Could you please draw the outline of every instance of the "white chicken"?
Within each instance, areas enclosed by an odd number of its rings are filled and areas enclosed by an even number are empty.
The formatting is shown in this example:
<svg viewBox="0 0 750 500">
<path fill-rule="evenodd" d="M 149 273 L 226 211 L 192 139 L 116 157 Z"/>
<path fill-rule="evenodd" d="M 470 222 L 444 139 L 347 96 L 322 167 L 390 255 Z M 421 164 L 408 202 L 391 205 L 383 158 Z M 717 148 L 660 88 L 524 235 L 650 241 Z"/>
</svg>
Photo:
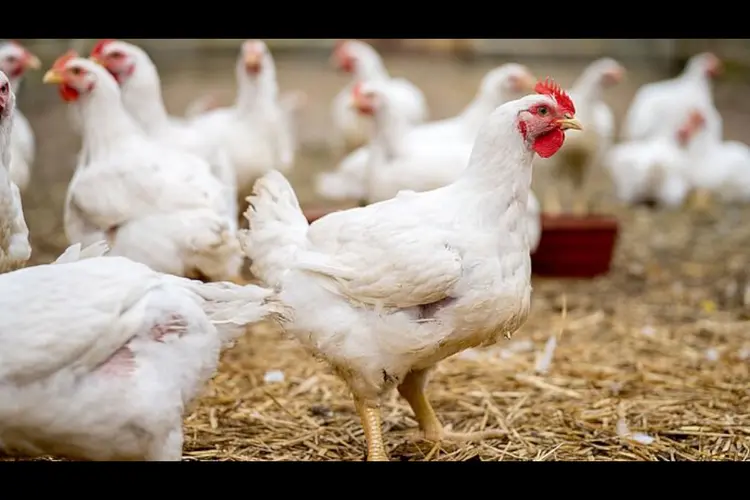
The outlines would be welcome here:
<svg viewBox="0 0 750 500">
<path fill-rule="evenodd" d="M 529 93 L 533 92 L 536 79 L 525 65 L 514 63 L 507 63 L 491 70 L 482 78 L 477 94 L 471 102 L 456 116 L 415 126 L 409 135 L 410 140 L 435 142 L 442 141 L 462 141 L 473 145 L 479 130 L 491 113 L 500 105 Z"/>
<path fill-rule="evenodd" d="M 11 178 L 9 166 L 12 159 L 12 133 L 15 114 L 15 97 L 8 77 L 0 70 L 0 274 L 23 267 L 30 258 L 32 250 L 29 241 L 29 232 L 24 216 L 20 191 Z"/>
<path fill-rule="evenodd" d="M 580 129 L 571 99 L 550 82 L 537 86 L 539 93 L 506 103 L 493 112 L 479 132 L 468 166 L 453 184 L 431 191 L 402 193 L 392 199 L 364 207 L 332 213 L 308 225 L 292 188 L 281 173 L 271 172 L 256 183 L 246 216 L 250 223 L 243 244 L 255 274 L 264 282 L 280 289 L 280 299 L 294 310 L 294 319 L 286 329 L 315 354 L 327 360 L 350 388 L 365 431 L 369 460 L 387 460 L 380 419 L 380 401 L 395 387 L 411 406 L 426 440 L 479 439 L 495 436 L 491 431 L 468 434 L 445 433 L 425 394 L 428 373 L 438 362 L 463 350 L 496 342 L 503 335 L 509 336 L 524 323 L 529 311 L 531 294 L 529 242 L 522 220 L 526 211 L 534 155 L 551 156 L 563 145 L 566 129 Z"/>
<path fill-rule="evenodd" d="M 367 203 L 382 201 L 393 197 L 403 191 L 420 192 L 442 187 L 455 181 L 467 166 L 472 150 L 472 144 L 462 140 L 444 141 L 413 141 L 408 133 L 409 125 L 394 105 L 394 88 L 387 82 L 366 82 L 353 87 L 353 107 L 363 114 L 372 118 L 375 123 L 374 138 L 368 148 L 368 162 L 366 166 L 364 197 Z M 540 237 L 540 214 L 535 196 L 530 192 L 526 214 L 528 218 L 530 243 L 534 252 Z"/>
<path fill-rule="evenodd" d="M 614 183 L 618 199 L 627 205 L 654 201 L 659 205 L 671 208 L 677 208 L 683 204 L 690 190 L 690 181 L 687 174 L 690 163 L 688 149 L 690 142 L 703 125 L 700 114 L 690 114 L 687 121 L 671 135 L 660 135 L 642 140 L 631 141 L 617 144 L 609 150 L 604 160 L 604 166 L 609 172 Z"/>
<path fill-rule="evenodd" d="M 429 114 L 426 100 L 421 90 L 404 78 L 394 78 L 390 76 L 380 56 L 374 48 L 365 42 L 357 40 L 346 40 L 338 42 L 332 56 L 333 61 L 338 68 L 353 75 L 352 81 L 340 91 L 331 103 L 331 110 L 334 129 L 331 138 L 334 151 L 345 154 L 367 143 L 370 136 L 370 124 L 362 119 L 349 106 L 350 96 L 354 85 L 359 82 L 382 81 L 389 81 L 396 90 L 397 106 L 401 107 L 400 111 L 413 126 L 428 119 Z"/>
<path fill-rule="evenodd" d="M 575 103 L 578 117 L 586 130 L 571 137 L 557 155 L 550 158 L 539 158 L 536 163 L 538 167 L 547 170 L 557 182 L 549 184 L 544 196 L 545 210 L 552 214 L 560 213 L 564 209 L 560 194 L 568 190 L 573 195 L 572 212 L 581 215 L 589 210 L 587 186 L 588 177 L 594 167 L 600 164 L 613 141 L 615 125 L 612 111 L 602 99 L 602 93 L 604 89 L 620 82 L 625 74 L 624 68 L 612 58 L 605 58 L 595 61 L 586 67 L 568 92 Z"/>
<path fill-rule="evenodd" d="M 149 136 L 168 145 L 185 150 L 202 158 L 210 164 L 212 172 L 224 185 L 227 199 L 233 214 L 232 223 L 238 218 L 236 176 L 228 156 L 222 148 L 220 137 L 211 136 L 212 129 L 199 130 L 185 122 L 172 119 L 168 114 L 163 100 L 159 74 L 155 65 L 149 56 L 141 47 L 122 41 L 106 39 L 98 41 L 91 53 L 91 58 L 103 65 L 114 77 L 119 84 L 125 108 Z"/>
<path fill-rule="evenodd" d="M 247 40 L 242 45 L 236 68 L 238 87 L 236 102 L 232 107 L 215 109 L 195 117 L 189 123 L 199 131 L 221 137 L 221 143 L 235 169 L 239 202 L 244 206 L 245 198 L 251 191 L 254 181 L 268 171 L 274 169 L 287 173 L 293 166 L 295 155 L 294 131 L 290 129 L 287 111 L 279 104 L 275 64 L 272 56 L 265 43 L 259 40 Z"/>
<path fill-rule="evenodd" d="M 243 282 L 240 273 L 244 259 L 232 225 L 235 220 L 224 195 L 224 186 L 211 173 L 208 163 L 198 157 L 151 139 L 124 109 L 118 85 L 110 73 L 97 63 L 68 52 L 59 58 L 45 76 L 43 82 L 58 85 L 61 97 L 78 111 L 83 141 L 77 169 L 69 185 L 64 214 L 65 232 L 70 242 L 88 244 L 104 239 L 112 247 L 112 255 L 120 255 L 145 264 L 157 271 L 211 281 L 228 280 Z"/>
<path fill-rule="evenodd" d="M 255 286 L 242 287 L 228 283 L 203 283 L 156 272 L 146 266 L 122 257 L 98 257 L 107 247 L 101 241 L 91 249 L 70 248 L 55 264 L 30 267 L 0 276 L 0 420 L 0 448 L 11 453 L 35 456 L 47 454 L 82 460 L 134 460 L 179 461 L 182 456 L 183 437 L 182 424 L 183 412 L 216 370 L 221 349 L 245 331 L 245 326 L 267 319 L 282 320 L 286 310 L 271 291 Z"/>
<path fill-rule="evenodd" d="M 745 203 L 750 202 L 750 146 L 738 141 L 718 141 L 711 135 L 711 140 L 707 141 L 700 154 L 691 157 L 687 172 L 688 180 L 693 191 L 693 208 L 700 209 L 711 209 L 711 205 L 714 195 L 724 203 Z M 698 109 L 691 111 L 692 122 L 694 127 L 698 129 L 704 127 L 709 123 Z"/>
<path fill-rule="evenodd" d="M 723 120 L 713 104 L 711 79 L 719 74 L 722 68 L 721 61 L 712 53 L 702 53 L 692 57 L 681 74 L 675 78 L 643 85 L 636 93 L 624 120 L 622 134 L 623 140 L 636 140 L 659 135 L 669 135 L 687 120 L 690 110 L 697 110 L 706 120 L 705 127 L 692 140 L 689 149 L 690 154 L 698 154 L 709 143 L 723 140 Z"/>
<path fill-rule="evenodd" d="M 471 146 L 482 123 L 496 107 L 511 99 L 518 97 L 523 91 L 531 92 L 535 82 L 534 78 L 525 66 L 514 63 L 507 63 L 488 72 L 482 80 L 477 95 L 467 107 L 457 116 L 411 127 L 407 118 L 403 117 L 404 124 L 401 132 L 408 135 L 403 140 L 410 143 L 418 142 L 430 145 L 447 142 L 464 142 Z M 316 179 L 316 192 L 322 197 L 333 200 L 364 199 L 366 195 L 367 166 L 369 146 L 363 146 L 348 154 L 334 171 L 320 173 Z M 403 116 L 403 107 L 397 106 L 391 109 L 392 113 Z M 381 87 L 386 84 L 378 83 Z"/>
<path fill-rule="evenodd" d="M 388 82 L 370 81 L 355 85 L 350 99 L 354 101 L 352 107 L 364 117 L 368 117 L 374 122 L 374 136 L 368 148 L 365 178 L 365 199 L 370 203 L 385 200 L 393 197 L 401 190 L 425 191 L 444 186 L 454 181 L 466 167 L 472 148 L 470 143 L 459 141 L 438 142 L 410 141 L 408 133 L 412 125 L 404 115 L 398 111 L 398 95 L 396 89 Z"/>
<path fill-rule="evenodd" d="M 31 170 L 35 157 L 35 139 L 33 130 L 23 113 L 16 106 L 11 141 L 12 154 L 10 166 L 11 179 L 22 192 L 27 188 L 31 175 Z M 8 41 L 0 44 L 0 70 L 6 74 L 10 81 L 11 87 L 14 93 L 18 93 L 25 72 L 30 69 L 39 69 L 41 64 L 38 58 L 17 42 L 13 41 Z"/>
</svg>

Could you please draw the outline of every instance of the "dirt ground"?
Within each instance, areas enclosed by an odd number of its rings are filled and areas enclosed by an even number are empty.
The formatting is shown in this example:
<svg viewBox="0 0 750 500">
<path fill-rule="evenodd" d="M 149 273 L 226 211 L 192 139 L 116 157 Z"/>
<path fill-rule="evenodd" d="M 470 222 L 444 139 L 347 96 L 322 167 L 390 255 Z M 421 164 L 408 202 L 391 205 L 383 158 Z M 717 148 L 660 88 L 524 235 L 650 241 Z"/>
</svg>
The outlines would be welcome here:
<svg viewBox="0 0 750 500">
<path fill-rule="evenodd" d="M 384 407 L 385 434 L 391 457 L 403 460 L 743 460 L 750 456 L 750 400 L 748 393 L 750 335 L 744 298 L 750 229 L 744 222 L 750 213 L 745 207 L 725 207 L 716 217 L 614 207 L 622 228 L 611 274 L 589 281 L 535 280 L 531 319 L 513 338 L 490 350 L 463 354 L 442 363 L 429 387 L 438 415 L 456 430 L 500 429 L 505 437 L 479 444 L 434 446 L 409 439 L 416 424 L 406 404 L 394 396 Z M 200 460 L 362 460 L 365 452 L 362 429 L 343 384 L 290 340 L 275 332 L 259 329 L 224 355 L 221 369 L 185 422 L 185 458 Z M 19 104 L 36 131 L 39 152 L 30 189 L 23 199 L 34 246 L 33 263 L 51 262 L 67 245 L 61 227 L 62 204 L 79 142 L 68 124 L 65 107 L 53 90 L 40 85 L 41 75 L 32 75 L 19 96 Z M 408 77 L 424 90 L 434 118 L 451 116 L 472 98 L 482 74 L 502 60 L 461 63 L 437 57 L 393 58 L 386 61 L 393 74 Z M 310 99 L 301 123 L 301 136 L 309 151 L 318 150 L 327 130 L 329 102 L 346 80 L 327 66 L 327 54 L 281 58 L 277 63 L 281 90 L 304 89 Z M 234 93 L 233 55 L 208 59 L 155 58 L 161 70 L 168 109 L 180 114 L 188 102 L 206 92 L 214 92 L 222 102 L 230 102 Z M 725 138 L 750 142 L 750 101 L 744 81 L 720 82 L 715 97 L 725 120 Z M 317 202 L 309 184 L 313 174 L 336 164 L 320 152 L 304 152 L 291 179 L 304 204 Z M 621 118 L 638 85 L 664 75 L 633 66 L 625 82 L 607 94 L 614 111 Z M 584 63 L 563 64 L 532 60 L 525 61 L 538 77 L 551 76 L 564 86 L 573 82 Z M 557 348 L 547 373 L 535 372 L 535 361 L 552 335 L 559 335 Z M 600 199 L 612 201 L 611 189 L 604 175 L 596 183 Z M 264 373 L 282 370 L 283 382 L 264 382 Z M 648 436 L 628 435 L 625 426 Z M 568 318 L 560 317 L 565 302 Z"/>
</svg>

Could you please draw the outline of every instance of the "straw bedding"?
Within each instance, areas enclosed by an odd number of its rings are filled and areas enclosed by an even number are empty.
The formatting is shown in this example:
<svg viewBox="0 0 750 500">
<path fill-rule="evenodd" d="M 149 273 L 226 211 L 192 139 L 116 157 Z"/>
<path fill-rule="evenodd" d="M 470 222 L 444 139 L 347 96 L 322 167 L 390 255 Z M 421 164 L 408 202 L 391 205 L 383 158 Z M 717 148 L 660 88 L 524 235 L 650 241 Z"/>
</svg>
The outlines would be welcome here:
<svg viewBox="0 0 750 500">
<path fill-rule="evenodd" d="M 414 439 L 416 424 L 405 402 L 394 395 L 384 406 L 384 430 L 392 460 L 744 460 L 750 456 L 750 396 L 746 390 L 750 364 L 750 337 L 745 300 L 747 257 L 750 229 L 736 223 L 747 216 L 747 210 L 728 209 L 719 217 L 651 212 L 643 208 L 620 213 L 623 228 L 612 274 L 592 281 L 535 280 L 531 319 L 513 338 L 489 350 L 466 352 L 441 364 L 428 389 L 441 419 L 456 430 L 501 429 L 505 437 L 478 444 L 436 446 Z M 363 433 L 345 386 L 321 363 L 314 360 L 280 332 L 260 326 L 224 355 L 220 370 L 185 421 L 185 460 L 363 460 L 365 448 Z"/>
</svg>

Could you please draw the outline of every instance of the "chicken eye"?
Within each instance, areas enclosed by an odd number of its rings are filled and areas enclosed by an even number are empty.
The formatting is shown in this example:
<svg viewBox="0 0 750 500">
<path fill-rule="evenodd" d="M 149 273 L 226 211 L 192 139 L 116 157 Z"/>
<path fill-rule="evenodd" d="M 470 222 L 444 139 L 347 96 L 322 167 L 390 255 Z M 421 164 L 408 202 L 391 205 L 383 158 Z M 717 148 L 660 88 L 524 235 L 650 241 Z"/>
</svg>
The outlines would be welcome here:
<svg viewBox="0 0 750 500">
<path fill-rule="evenodd" d="M 16 62 L 17 60 L 17 58 L 16 57 L 11 55 L 7 57 L 7 61 L 12 64 Z"/>
<path fill-rule="evenodd" d="M 77 67 L 74 67 L 70 70 L 72 74 L 77 76 L 81 74 L 82 72 L 82 70 L 81 69 Z"/>
<path fill-rule="evenodd" d="M 3 83 L 0 87 L 0 93 L 4 94 L 8 92 L 8 85 L 7 83 Z"/>
<path fill-rule="evenodd" d="M 542 116 L 546 116 L 547 115 L 549 111 L 547 107 L 545 106 L 540 106 L 537 111 L 538 115 Z"/>
</svg>

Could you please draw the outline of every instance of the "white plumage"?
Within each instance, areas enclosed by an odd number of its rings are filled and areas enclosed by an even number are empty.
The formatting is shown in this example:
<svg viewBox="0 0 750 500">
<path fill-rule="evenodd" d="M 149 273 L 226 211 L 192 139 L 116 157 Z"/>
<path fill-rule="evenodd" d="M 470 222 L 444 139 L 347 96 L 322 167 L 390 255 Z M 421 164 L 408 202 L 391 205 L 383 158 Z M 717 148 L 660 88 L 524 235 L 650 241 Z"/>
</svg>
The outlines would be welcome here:
<svg viewBox="0 0 750 500">
<path fill-rule="evenodd" d="M 227 283 L 207 284 L 158 273 L 145 266 L 121 257 L 99 257 L 105 247 L 100 241 L 93 249 L 70 248 L 55 264 L 31 267 L 0 276 L 0 310 L 13 312 L 0 323 L 0 449 L 30 455 L 52 454 L 77 459 L 100 460 L 181 460 L 182 451 L 182 419 L 185 409 L 216 370 L 221 347 L 243 332 L 245 325 L 267 318 L 280 318 L 284 310 L 273 298 L 272 292 L 255 286 L 241 287 Z"/>
</svg>

